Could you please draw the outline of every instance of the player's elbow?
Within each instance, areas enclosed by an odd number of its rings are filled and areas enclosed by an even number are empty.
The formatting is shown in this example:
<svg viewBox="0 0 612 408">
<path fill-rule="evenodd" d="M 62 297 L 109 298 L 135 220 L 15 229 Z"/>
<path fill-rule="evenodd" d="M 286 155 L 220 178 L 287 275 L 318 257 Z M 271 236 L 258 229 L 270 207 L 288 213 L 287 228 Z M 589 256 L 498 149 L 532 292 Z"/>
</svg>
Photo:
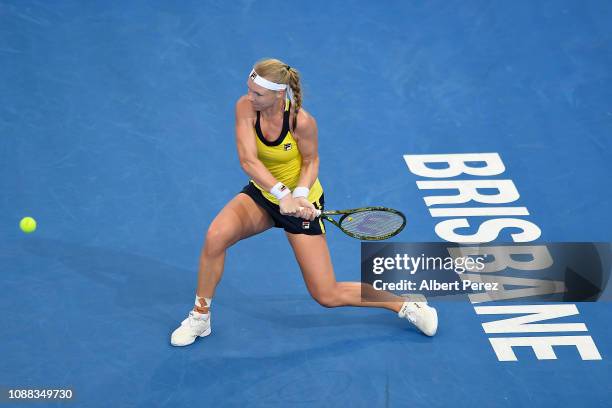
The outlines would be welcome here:
<svg viewBox="0 0 612 408">
<path fill-rule="evenodd" d="M 317 165 L 319 161 L 318 155 L 311 155 L 313 156 L 303 157 L 303 163 L 305 163 L 309 165 Z"/>
<path fill-rule="evenodd" d="M 311 158 L 303 158 L 302 161 L 302 168 L 311 169 L 318 171 L 319 165 L 319 160 L 318 156 L 315 156 Z"/>
<path fill-rule="evenodd" d="M 240 158 L 240 164 L 242 169 L 247 173 L 249 173 L 251 169 L 252 170 L 254 165 L 254 161 L 252 158 L 248 157 L 243 157 L 245 158 Z"/>
</svg>

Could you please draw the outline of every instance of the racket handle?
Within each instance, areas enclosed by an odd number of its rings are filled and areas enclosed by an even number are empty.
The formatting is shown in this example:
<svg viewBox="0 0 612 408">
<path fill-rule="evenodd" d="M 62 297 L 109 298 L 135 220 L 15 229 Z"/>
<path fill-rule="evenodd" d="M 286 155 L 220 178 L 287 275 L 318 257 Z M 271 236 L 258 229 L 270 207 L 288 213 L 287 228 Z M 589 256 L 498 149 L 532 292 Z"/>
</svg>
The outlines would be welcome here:
<svg viewBox="0 0 612 408">
<path fill-rule="evenodd" d="M 322 213 L 322 211 L 318 209 L 315 209 L 315 211 L 316 217 L 320 217 Z M 304 207 L 299 207 L 299 209 L 300 211 L 304 209 Z"/>
</svg>

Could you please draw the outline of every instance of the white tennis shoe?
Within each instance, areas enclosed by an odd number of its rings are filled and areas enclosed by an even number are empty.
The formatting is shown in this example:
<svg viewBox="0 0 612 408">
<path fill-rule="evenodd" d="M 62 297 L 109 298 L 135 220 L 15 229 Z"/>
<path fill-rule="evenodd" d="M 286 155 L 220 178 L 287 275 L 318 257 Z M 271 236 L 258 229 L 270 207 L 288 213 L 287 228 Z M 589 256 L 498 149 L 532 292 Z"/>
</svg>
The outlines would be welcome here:
<svg viewBox="0 0 612 408">
<path fill-rule="evenodd" d="M 174 346 L 186 346 L 191 344 L 195 341 L 197 337 L 205 337 L 211 334 L 211 323 L 210 312 L 203 314 L 192 310 L 186 319 L 181 322 L 181 326 L 174 330 L 171 336 L 171 344 Z"/>
<path fill-rule="evenodd" d="M 414 301 L 413 299 L 404 302 L 398 314 L 399 318 L 406 318 L 423 333 L 428 336 L 434 336 L 436 333 L 438 325 L 438 321 L 437 312 L 435 308 L 428 306 L 426 301 Z"/>
</svg>

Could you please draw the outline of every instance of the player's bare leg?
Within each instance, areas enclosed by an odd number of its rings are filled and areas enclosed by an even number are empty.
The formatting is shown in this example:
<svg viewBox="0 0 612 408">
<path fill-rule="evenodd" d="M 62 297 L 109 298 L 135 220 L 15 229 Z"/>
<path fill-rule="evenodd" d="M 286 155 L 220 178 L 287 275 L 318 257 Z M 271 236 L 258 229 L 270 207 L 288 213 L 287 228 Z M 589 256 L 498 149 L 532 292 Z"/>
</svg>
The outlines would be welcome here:
<svg viewBox="0 0 612 408">
<path fill-rule="evenodd" d="M 363 284 L 359 282 L 337 282 L 334 273 L 325 235 L 286 234 L 292 247 L 308 290 L 312 297 L 320 304 L 326 307 L 351 306 L 384 308 L 397 312 L 400 317 L 406 318 L 424 333 L 430 336 L 435 335 L 437 328 L 437 312 L 424 302 L 408 301 L 404 298 L 387 292 L 377 291 L 370 285 Z M 377 298 L 377 301 L 368 301 L 363 299 Z"/>
<path fill-rule="evenodd" d="M 239 194 L 230 201 L 215 218 L 209 227 L 201 254 L 196 295 L 196 300 L 193 310 L 189 312 L 188 317 L 182 321 L 180 326 L 172 332 L 170 341 L 173 346 L 186 346 L 191 344 L 199 337 L 205 337 L 211 334 L 211 316 L 210 309 L 214 292 L 222 277 L 226 250 L 232 245 L 238 241 L 266 230 L 272 226 L 272 220 L 250 197 L 244 194 Z"/>
<path fill-rule="evenodd" d="M 212 298 L 223 273 L 226 250 L 238 241 L 260 233 L 272 227 L 273 223 L 268 214 L 247 195 L 241 193 L 235 197 L 222 209 L 209 226 L 201 253 L 199 265 L 197 289 L 196 293 L 201 304 L 194 306 L 194 310 L 200 313 L 207 313 L 209 308 L 204 298 Z"/>
<path fill-rule="evenodd" d="M 405 299 L 390 293 L 383 294 L 369 286 L 358 282 L 337 282 L 335 276 L 326 240 L 325 235 L 311 235 L 286 233 L 300 268 L 309 293 L 321 305 L 327 307 L 352 306 L 385 308 L 397 312 L 399 311 Z M 365 292 L 371 290 L 378 293 L 380 301 L 363 301 L 362 296 L 362 287 Z"/>
</svg>

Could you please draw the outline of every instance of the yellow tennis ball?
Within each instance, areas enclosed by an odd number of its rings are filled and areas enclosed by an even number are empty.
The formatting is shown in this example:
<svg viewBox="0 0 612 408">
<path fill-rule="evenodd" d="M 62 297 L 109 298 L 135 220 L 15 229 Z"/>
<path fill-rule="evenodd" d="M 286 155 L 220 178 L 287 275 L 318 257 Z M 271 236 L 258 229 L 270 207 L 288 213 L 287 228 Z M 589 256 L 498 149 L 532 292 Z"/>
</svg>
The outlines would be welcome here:
<svg viewBox="0 0 612 408">
<path fill-rule="evenodd" d="M 31 233 L 35 231 L 37 226 L 36 220 L 31 217 L 24 217 L 20 222 L 20 228 L 23 232 L 27 233 Z"/>
<path fill-rule="evenodd" d="M 348 221 L 352 221 L 353 219 L 353 218 L 349 216 L 348 219 Z"/>
</svg>

